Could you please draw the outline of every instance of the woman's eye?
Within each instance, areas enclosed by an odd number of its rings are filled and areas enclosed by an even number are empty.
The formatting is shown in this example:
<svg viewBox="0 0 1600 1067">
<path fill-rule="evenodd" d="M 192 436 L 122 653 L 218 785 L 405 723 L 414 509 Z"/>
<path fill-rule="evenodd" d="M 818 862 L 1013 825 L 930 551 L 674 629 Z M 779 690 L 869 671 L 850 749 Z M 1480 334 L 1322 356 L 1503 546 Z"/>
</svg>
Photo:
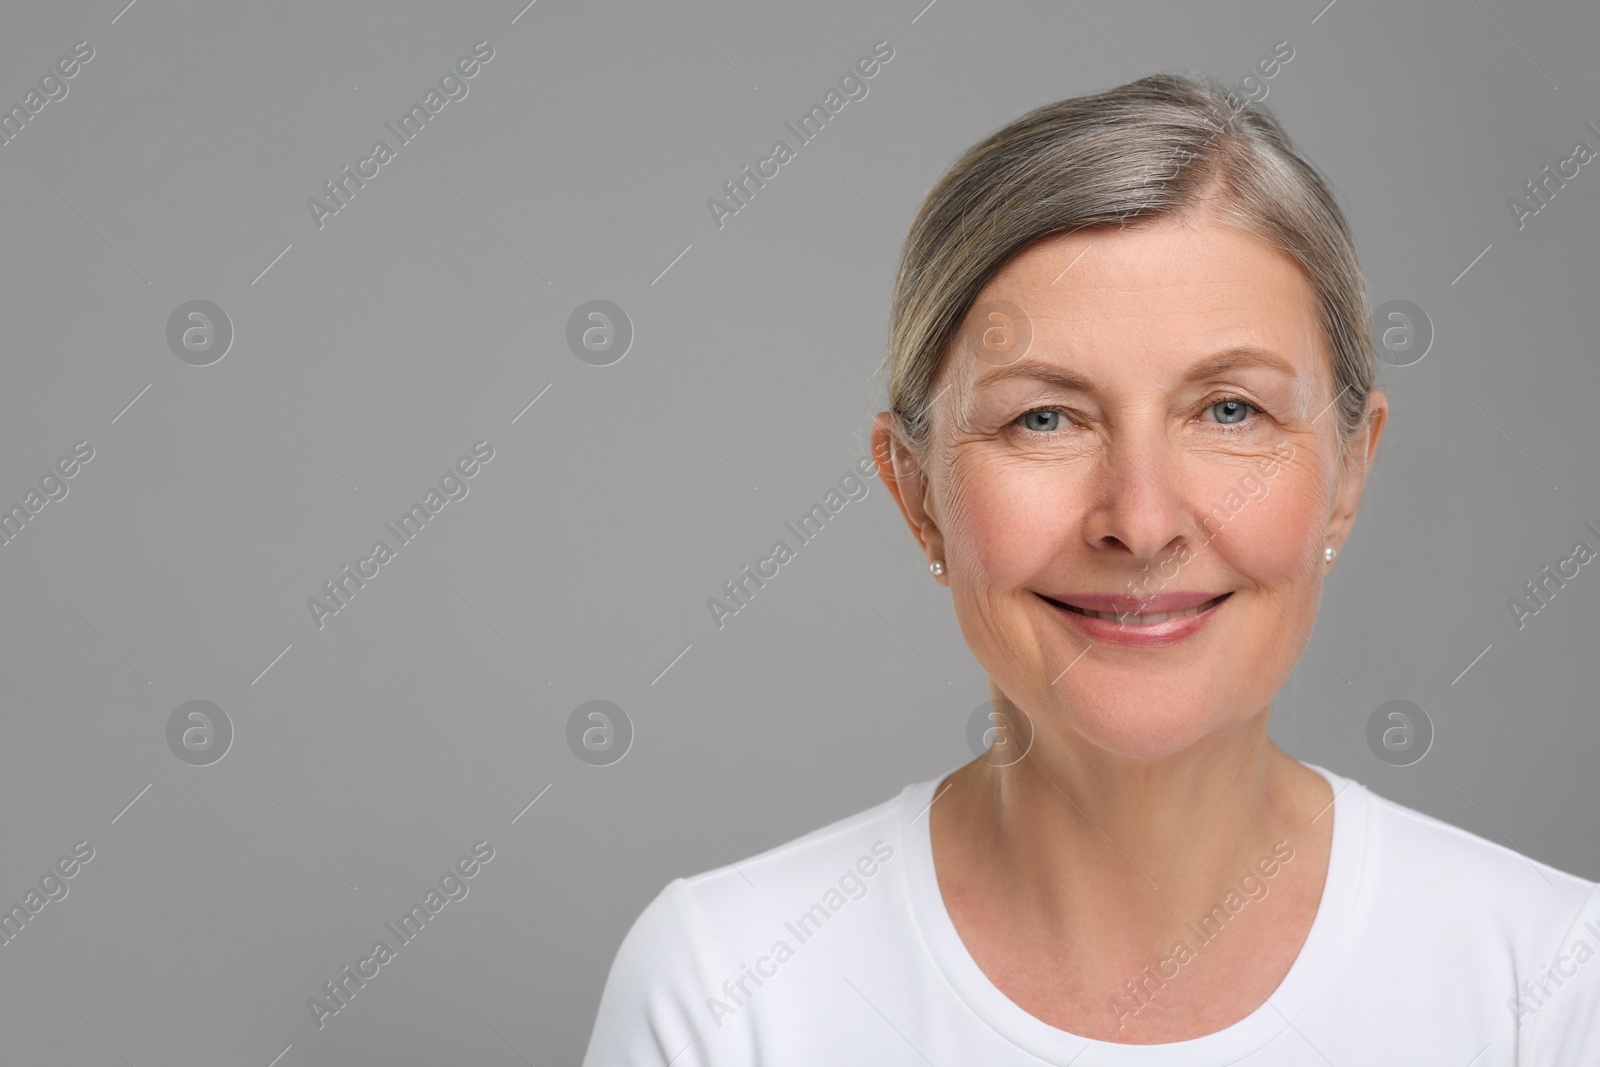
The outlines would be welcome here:
<svg viewBox="0 0 1600 1067">
<path fill-rule="evenodd" d="M 1215 402 L 1209 406 L 1217 421 L 1223 424 L 1234 424 L 1244 421 L 1250 412 L 1260 410 L 1240 398 L 1227 398 Z"/>
<path fill-rule="evenodd" d="M 1024 413 L 1018 420 L 1025 429 L 1035 432 L 1048 433 L 1059 428 L 1062 415 L 1060 411 L 1053 409 L 1037 409 Z"/>
</svg>

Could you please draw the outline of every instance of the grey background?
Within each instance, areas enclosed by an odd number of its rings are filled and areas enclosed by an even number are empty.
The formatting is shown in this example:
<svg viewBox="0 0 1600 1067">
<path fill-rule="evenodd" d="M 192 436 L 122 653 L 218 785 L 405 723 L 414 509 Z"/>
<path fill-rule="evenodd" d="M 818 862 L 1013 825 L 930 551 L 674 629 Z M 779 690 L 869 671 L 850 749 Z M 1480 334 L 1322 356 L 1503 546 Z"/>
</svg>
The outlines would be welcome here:
<svg viewBox="0 0 1600 1067">
<path fill-rule="evenodd" d="M 238 3 L 11 3 L 0 16 L 0 103 L 13 104 L 79 39 L 96 55 L 0 155 L 4 240 L 0 503 L 10 506 L 80 438 L 95 456 L 0 554 L 6 738 L 0 753 L 0 903 L 8 907 L 81 838 L 95 856 L 0 954 L 0 1010 L 8 1062 L 179 1064 L 576 1063 L 614 950 L 631 920 L 664 883 L 773 846 L 965 761 L 968 714 L 989 695 L 948 607 L 878 480 L 719 632 L 704 605 L 865 454 L 894 257 L 920 199 L 958 151 L 1027 108 L 1169 68 L 1240 78 L 1281 39 L 1295 48 L 1265 99 L 1334 184 L 1355 226 L 1376 303 L 1408 298 L 1428 311 L 1438 336 L 1420 364 L 1380 369 L 1394 414 L 1356 532 L 1331 576 L 1312 641 L 1274 710 L 1278 742 L 1383 794 L 1584 877 L 1600 876 L 1596 637 L 1600 573 L 1589 566 L 1519 633 L 1505 602 L 1600 520 L 1594 305 L 1600 164 L 1590 164 L 1519 232 L 1505 202 L 1600 122 L 1600 12 L 1590 2 L 1262 3 L 816 3 L 780 9 L 733 3 Z M 319 1032 L 305 1003 L 480 838 L 496 850 L 469 887 Z M 496 450 L 469 487 L 320 631 L 305 605 L 481 438 Z M 495 58 L 321 231 L 305 204 L 481 38 Z M 705 205 L 880 41 L 895 55 L 812 143 L 719 231 Z M 184 364 L 165 345 L 168 315 L 191 299 L 214 300 L 233 320 L 233 349 L 209 368 Z M 633 721 L 633 749 L 613 766 L 586 766 L 566 745 L 567 716 L 589 699 L 614 700 Z M 1425 708 L 1436 738 L 1421 763 L 1392 768 L 1366 746 L 1368 715 L 1394 698 Z M 617 302 L 636 330 L 624 360 L 594 368 L 566 347 L 567 316 L 592 298 Z M 221 705 L 236 734 L 221 762 L 193 767 L 167 748 L 168 716 L 194 698 Z"/>
</svg>

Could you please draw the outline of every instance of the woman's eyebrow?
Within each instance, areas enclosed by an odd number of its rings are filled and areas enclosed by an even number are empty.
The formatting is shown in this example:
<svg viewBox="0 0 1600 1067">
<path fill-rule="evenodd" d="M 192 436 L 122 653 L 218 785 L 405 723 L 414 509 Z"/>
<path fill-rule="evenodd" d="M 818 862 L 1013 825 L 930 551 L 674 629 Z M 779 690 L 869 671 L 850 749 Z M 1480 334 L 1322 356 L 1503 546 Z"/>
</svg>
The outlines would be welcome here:
<svg viewBox="0 0 1600 1067">
<path fill-rule="evenodd" d="M 1236 346 L 1202 358 L 1190 366 L 1184 375 L 1184 381 L 1197 381 L 1212 378 L 1236 369 L 1258 367 L 1276 371 L 1293 380 L 1301 375 L 1288 360 L 1269 350 L 1251 346 Z M 1093 392 L 1094 388 L 1091 379 L 1055 364 L 1034 360 L 1024 359 L 1006 365 L 984 375 L 979 381 L 979 385 L 995 384 L 1020 378 L 1037 380 L 1065 391 Z"/>
<path fill-rule="evenodd" d="M 1236 346 L 1201 359 L 1191 366 L 1185 376 L 1185 381 L 1195 381 L 1211 378 L 1232 370 L 1249 367 L 1259 367 L 1276 371 L 1292 379 L 1301 377 L 1299 371 L 1286 359 L 1273 351 L 1252 346 Z"/>
<path fill-rule="evenodd" d="M 980 378 L 977 385 L 996 384 L 1014 379 L 1025 378 L 1041 381 L 1065 391 L 1093 392 L 1093 385 L 1089 379 L 1052 363 L 1024 359 L 1010 363 Z"/>
</svg>

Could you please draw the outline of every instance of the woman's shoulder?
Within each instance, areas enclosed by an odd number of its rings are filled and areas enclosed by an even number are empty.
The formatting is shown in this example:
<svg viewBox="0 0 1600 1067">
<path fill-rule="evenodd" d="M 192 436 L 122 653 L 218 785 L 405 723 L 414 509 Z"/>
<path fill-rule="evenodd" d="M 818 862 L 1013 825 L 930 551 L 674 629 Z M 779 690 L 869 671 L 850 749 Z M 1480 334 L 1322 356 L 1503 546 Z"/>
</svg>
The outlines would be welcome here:
<svg viewBox="0 0 1600 1067">
<path fill-rule="evenodd" d="M 1595 882 L 1519 851 L 1512 843 L 1496 841 L 1378 793 L 1352 778 L 1341 780 L 1362 794 L 1366 816 L 1366 852 L 1374 858 L 1376 876 L 1389 875 L 1388 880 L 1423 891 L 1444 890 L 1476 906 L 1497 902 L 1524 910 L 1534 901 L 1569 901 L 1574 908 L 1598 888 Z M 1462 793 L 1467 805 L 1484 818 L 1499 835 L 1505 836 L 1472 798 Z"/>
<path fill-rule="evenodd" d="M 1585 956 L 1600 946 L 1600 884 L 1375 792 L 1355 780 L 1332 776 L 1337 789 L 1349 790 L 1355 803 L 1343 806 L 1360 822 L 1344 830 L 1359 847 L 1349 850 L 1366 934 L 1419 950 L 1459 953 L 1485 967 L 1495 958 L 1517 973 L 1538 973 L 1579 943 L 1586 942 Z M 1468 797 L 1467 804 L 1481 813 L 1481 804 Z M 1593 979 L 1600 980 L 1599 964 Z"/>
<path fill-rule="evenodd" d="M 743 1038 L 724 1025 L 742 1009 L 760 983 L 750 977 L 751 967 L 768 976 L 825 926 L 854 928 L 853 936 L 822 939 L 836 946 L 864 947 L 866 934 L 889 936 L 888 924 L 868 918 L 872 912 L 894 907 L 895 891 L 886 886 L 905 861 L 906 839 L 918 800 L 938 779 L 907 785 L 887 799 L 763 851 L 693 875 L 671 878 L 638 914 L 619 946 L 603 991 L 586 1064 L 658 1064 L 690 1045 L 722 1048 Z"/>
<path fill-rule="evenodd" d="M 1335 790 L 1334 857 L 1327 878 L 1329 928 L 1335 932 L 1353 1010 L 1376 989 L 1394 997 L 1407 996 L 1417 1012 L 1480 1014 L 1484 1024 L 1497 1015 L 1513 1024 L 1524 1063 L 1591 1064 L 1600 1045 L 1600 961 L 1600 916 L 1600 884 L 1380 794 L 1361 783 L 1310 765 L 1328 777 Z M 1466 796 L 1464 805 L 1503 837 L 1503 828 L 1484 807 L 1493 803 L 1484 795 Z"/>
<path fill-rule="evenodd" d="M 837 877 L 841 866 L 852 866 L 864 856 L 876 859 L 879 864 L 891 859 L 900 851 L 909 820 L 917 811 L 907 809 L 917 795 L 926 791 L 937 779 L 905 785 L 888 798 L 844 816 L 760 852 L 683 879 L 686 889 L 696 897 L 709 902 L 741 887 L 766 892 Z"/>
<path fill-rule="evenodd" d="M 695 874 L 671 879 L 640 914 L 628 936 L 667 947 L 694 947 L 703 954 L 721 952 L 732 956 L 748 945 L 764 945 L 773 929 L 807 914 L 831 916 L 853 902 L 874 895 L 873 889 L 884 881 L 884 869 L 895 867 L 904 853 L 912 799 L 932 781 L 906 785 L 893 796 L 762 851 Z"/>
</svg>

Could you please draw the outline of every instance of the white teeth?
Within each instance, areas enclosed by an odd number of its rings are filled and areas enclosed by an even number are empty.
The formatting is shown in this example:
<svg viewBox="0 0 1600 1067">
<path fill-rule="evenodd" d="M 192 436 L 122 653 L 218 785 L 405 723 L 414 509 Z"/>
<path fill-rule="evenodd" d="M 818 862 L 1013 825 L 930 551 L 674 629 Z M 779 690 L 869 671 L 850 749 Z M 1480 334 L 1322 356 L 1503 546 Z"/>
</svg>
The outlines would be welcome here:
<svg viewBox="0 0 1600 1067">
<path fill-rule="evenodd" d="M 1149 625 L 1166 621 L 1170 619 L 1192 616 L 1198 614 L 1202 607 L 1197 606 L 1188 610 L 1160 613 L 1132 615 L 1120 615 L 1110 612 L 1085 612 L 1101 619 L 1120 622 L 1126 625 Z"/>
<path fill-rule="evenodd" d="M 1194 616 L 1218 602 L 1222 598 L 1217 598 L 1184 610 L 1158 613 L 1121 615 L 1114 612 L 1093 611 L 1074 607 L 1072 611 L 1125 625 L 1138 626 L 1152 625 L 1173 619 Z"/>
</svg>

